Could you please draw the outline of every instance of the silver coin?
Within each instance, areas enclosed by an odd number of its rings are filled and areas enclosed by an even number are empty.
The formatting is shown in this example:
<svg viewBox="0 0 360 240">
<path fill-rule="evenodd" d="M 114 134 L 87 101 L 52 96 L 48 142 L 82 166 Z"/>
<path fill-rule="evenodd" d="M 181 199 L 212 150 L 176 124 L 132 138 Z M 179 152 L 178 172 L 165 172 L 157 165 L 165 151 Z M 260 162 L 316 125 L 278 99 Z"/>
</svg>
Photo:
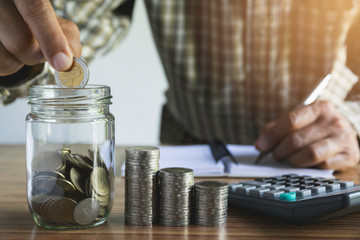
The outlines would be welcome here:
<svg viewBox="0 0 360 240">
<path fill-rule="evenodd" d="M 39 152 L 33 159 L 31 165 L 32 163 L 32 169 L 38 172 L 39 171 L 55 171 L 62 172 L 65 168 L 65 163 L 62 157 L 58 152 L 54 151 L 45 151 L 43 152 Z"/>
<path fill-rule="evenodd" d="M 99 201 L 93 198 L 87 198 L 77 203 L 74 209 L 74 216 L 75 222 L 82 225 L 86 225 L 91 223 L 96 220 L 96 219 L 99 215 L 100 209 L 100 205 Z"/>
</svg>

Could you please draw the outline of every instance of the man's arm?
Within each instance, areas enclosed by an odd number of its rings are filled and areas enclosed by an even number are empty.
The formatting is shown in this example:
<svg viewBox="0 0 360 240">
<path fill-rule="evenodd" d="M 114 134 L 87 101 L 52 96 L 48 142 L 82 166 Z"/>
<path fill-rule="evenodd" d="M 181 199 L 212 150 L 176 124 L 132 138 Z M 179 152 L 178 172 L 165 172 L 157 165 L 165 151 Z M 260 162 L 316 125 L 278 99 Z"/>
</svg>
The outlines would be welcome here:
<svg viewBox="0 0 360 240">
<path fill-rule="evenodd" d="M 65 40 L 59 42 L 69 48 L 68 58 L 72 60 L 72 56 L 80 56 L 88 62 L 95 57 L 106 53 L 115 47 L 126 34 L 131 22 L 132 10 L 134 4 L 133 0 L 72 1 L 62 1 L 34 0 L 25 2 L 28 4 L 42 4 L 46 5 L 45 11 L 39 11 L 48 16 L 55 17 L 57 22 L 52 22 L 58 26 L 49 31 L 49 20 L 47 25 L 32 24 L 35 31 L 30 28 L 26 36 L 19 37 L 18 41 L 22 41 L 31 37 L 33 40 L 28 41 L 34 43 L 36 52 L 35 56 L 42 56 L 39 61 L 33 60 L 30 62 L 20 62 L 20 66 L 16 67 L 11 66 L 5 67 L 9 61 L 8 58 L 0 58 L 0 100 L 5 104 L 11 103 L 18 97 L 22 97 L 27 96 L 27 91 L 30 86 L 36 84 L 54 84 L 54 79 L 53 74 L 49 65 L 58 70 L 65 70 L 56 66 L 57 62 L 51 61 L 53 52 L 59 52 L 55 49 L 61 49 L 61 46 L 52 46 L 60 43 L 51 41 L 55 37 L 52 33 L 55 28 L 58 35 L 60 33 Z M 26 58 L 31 58 L 32 55 L 25 51 L 21 51 L 15 47 L 13 48 Z M 48 38 L 45 40 L 37 40 L 37 36 L 34 32 Z M 12 37 L 8 37 L 10 42 L 15 42 Z M 0 3 L 11 2 L 10 0 L 5 0 Z M 26 8 L 25 4 L 22 4 L 22 8 Z M 0 18 L 5 16 L 0 13 Z M 43 54 L 46 50 L 50 53 Z M 41 43 L 45 46 L 41 47 Z M 3 75 L 1 73 L 3 67 Z M 34 18 L 36 18 L 37 11 Z"/>
</svg>

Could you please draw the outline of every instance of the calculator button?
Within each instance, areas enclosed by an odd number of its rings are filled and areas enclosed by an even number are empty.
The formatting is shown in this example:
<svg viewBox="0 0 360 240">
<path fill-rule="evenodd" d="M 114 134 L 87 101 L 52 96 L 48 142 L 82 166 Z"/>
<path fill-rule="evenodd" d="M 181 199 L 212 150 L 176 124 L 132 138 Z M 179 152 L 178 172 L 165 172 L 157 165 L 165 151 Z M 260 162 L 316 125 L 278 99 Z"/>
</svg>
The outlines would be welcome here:
<svg viewBox="0 0 360 240">
<path fill-rule="evenodd" d="M 312 184 L 316 181 L 312 180 L 301 180 L 300 183 L 303 184 Z"/>
<path fill-rule="evenodd" d="M 307 175 L 304 175 L 299 177 L 301 179 L 307 180 L 312 178 L 312 177 Z"/>
<path fill-rule="evenodd" d="M 249 194 L 253 196 L 262 197 L 264 192 L 269 191 L 271 190 L 268 188 L 257 188 L 255 189 L 250 189 Z"/>
<path fill-rule="evenodd" d="M 288 187 L 296 187 L 300 186 L 300 183 L 296 182 L 297 183 L 287 183 L 285 184 L 287 188 Z"/>
<path fill-rule="evenodd" d="M 354 182 L 352 181 L 345 181 L 340 183 L 341 189 L 345 189 L 349 188 L 354 187 Z"/>
<path fill-rule="evenodd" d="M 276 190 L 287 187 L 285 185 L 281 185 L 275 184 L 276 185 L 272 185 L 268 187 L 272 190 Z"/>
<path fill-rule="evenodd" d="M 255 179 L 255 181 L 268 183 L 273 181 L 273 179 L 271 178 L 257 178 L 259 179 Z"/>
<path fill-rule="evenodd" d="M 277 182 L 273 182 L 273 184 L 280 185 L 285 185 L 286 183 L 286 181 L 275 181 Z"/>
<path fill-rule="evenodd" d="M 302 184 L 298 187 L 300 187 L 300 189 L 310 189 L 316 185 L 312 185 Z"/>
<path fill-rule="evenodd" d="M 246 182 L 241 182 L 245 185 L 250 185 L 255 186 L 260 188 L 265 187 L 271 186 L 271 183 L 267 183 L 255 181 L 244 181 Z"/>
<path fill-rule="evenodd" d="M 284 188 L 279 189 L 285 192 L 285 193 L 290 192 L 295 192 L 301 189 L 298 187 L 286 187 Z"/>
<path fill-rule="evenodd" d="M 324 186 L 314 186 L 312 189 L 311 187 L 312 195 L 321 195 L 326 193 L 326 187 Z"/>
<path fill-rule="evenodd" d="M 320 177 L 319 177 L 317 178 L 316 178 L 318 182 L 321 182 L 328 181 L 328 179 Z"/>
<path fill-rule="evenodd" d="M 286 179 L 286 177 L 280 176 L 276 176 L 272 177 L 273 179 L 274 180 L 282 180 Z"/>
<path fill-rule="evenodd" d="M 239 187 L 243 186 L 243 184 L 233 184 L 229 185 L 229 192 L 235 192 L 236 188 Z"/>
<path fill-rule="evenodd" d="M 340 190 L 340 184 L 338 183 L 333 183 L 331 184 L 327 184 L 326 187 L 326 191 L 328 192 L 332 192 Z"/>
<path fill-rule="evenodd" d="M 333 180 L 327 181 L 330 183 L 339 183 L 339 185 L 342 181 L 338 179 Z"/>
<path fill-rule="evenodd" d="M 294 192 L 286 192 L 288 193 L 284 193 L 280 194 L 280 200 L 289 201 L 289 202 L 296 201 L 296 193 Z"/>
<path fill-rule="evenodd" d="M 288 178 L 292 178 L 299 177 L 299 175 L 297 174 L 288 174 L 284 175 L 281 176 Z"/>
<path fill-rule="evenodd" d="M 326 182 L 320 182 L 318 181 L 313 184 L 316 186 L 323 186 L 327 184 Z"/>
<path fill-rule="evenodd" d="M 237 187 L 235 191 L 235 192 L 240 194 L 247 195 L 251 189 L 255 189 L 256 187 L 257 186 L 244 185 L 240 187 Z"/>
<path fill-rule="evenodd" d="M 291 178 L 287 180 L 290 182 L 298 182 L 301 180 L 298 178 Z"/>
<path fill-rule="evenodd" d="M 298 198 L 303 198 L 301 199 L 306 198 L 307 198 L 311 196 L 311 190 L 309 189 L 302 189 L 297 191 L 296 190 L 296 194 Z"/>
<path fill-rule="evenodd" d="M 279 199 L 281 194 L 285 192 L 284 191 L 278 190 L 269 190 L 271 191 L 267 191 L 263 193 L 263 197 L 269 199 Z"/>
</svg>

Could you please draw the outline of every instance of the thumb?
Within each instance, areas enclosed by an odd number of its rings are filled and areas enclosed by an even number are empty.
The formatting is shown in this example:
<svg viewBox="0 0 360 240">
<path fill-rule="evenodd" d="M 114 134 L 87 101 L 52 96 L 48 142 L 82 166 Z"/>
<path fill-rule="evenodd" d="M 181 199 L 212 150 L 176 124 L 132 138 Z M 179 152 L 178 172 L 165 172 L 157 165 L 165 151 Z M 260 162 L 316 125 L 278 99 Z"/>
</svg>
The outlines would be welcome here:
<svg viewBox="0 0 360 240">
<path fill-rule="evenodd" d="M 73 56 L 66 38 L 59 24 L 55 13 L 49 1 L 47 0 L 13 0 L 19 12 L 22 16 L 24 20 L 28 25 L 31 31 L 38 42 L 40 48 L 50 65 L 58 71 L 66 71 L 72 64 Z"/>
</svg>

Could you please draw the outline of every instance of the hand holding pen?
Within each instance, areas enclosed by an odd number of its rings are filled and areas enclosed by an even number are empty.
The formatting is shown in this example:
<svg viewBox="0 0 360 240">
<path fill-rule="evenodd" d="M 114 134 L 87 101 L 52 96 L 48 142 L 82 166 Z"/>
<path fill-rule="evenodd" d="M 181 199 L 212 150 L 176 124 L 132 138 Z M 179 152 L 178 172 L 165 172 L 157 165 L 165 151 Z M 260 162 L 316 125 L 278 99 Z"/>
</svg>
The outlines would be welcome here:
<svg viewBox="0 0 360 240">
<path fill-rule="evenodd" d="M 338 111 L 334 105 L 326 101 L 316 101 L 331 77 L 329 74 L 314 90 L 304 102 L 304 106 L 297 108 L 281 117 L 276 121 L 268 123 L 265 127 L 264 131 L 255 143 L 256 148 L 262 152 L 259 157 L 263 157 L 268 153 L 272 152 L 274 158 L 280 161 L 285 160 L 294 166 L 299 167 L 307 167 L 318 166 L 321 168 L 326 168 L 338 170 L 343 170 L 355 166 L 359 161 L 360 154 L 356 132 L 348 120 Z"/>
</svg>

